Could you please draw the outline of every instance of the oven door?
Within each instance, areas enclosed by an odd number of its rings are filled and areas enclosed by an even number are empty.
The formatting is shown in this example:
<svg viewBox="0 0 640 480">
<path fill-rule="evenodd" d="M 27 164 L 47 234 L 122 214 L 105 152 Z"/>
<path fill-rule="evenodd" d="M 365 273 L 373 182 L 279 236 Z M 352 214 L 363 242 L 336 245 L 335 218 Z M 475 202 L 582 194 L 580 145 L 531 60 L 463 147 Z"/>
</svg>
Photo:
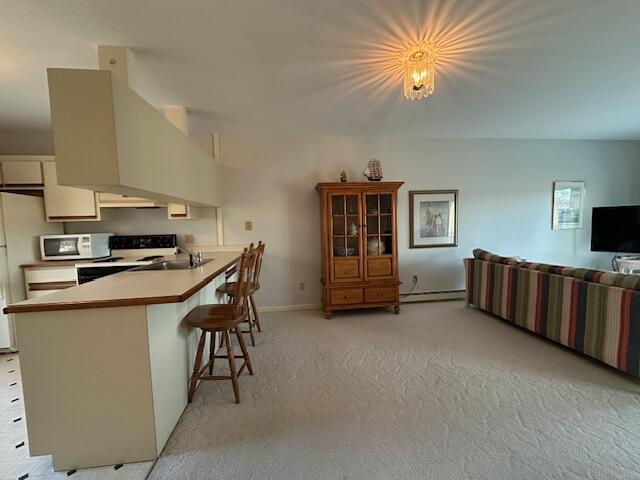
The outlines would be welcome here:
<svg viewBox="0 0 640 480">
<path fill-rule="evenodd" d="M 67 260 L 84 258 L 81 251 L 81 236 L 43 236 L 41 239 L 41 256 L 43 260 Z"/>
<path fill-rule="evenodd" d="M 78 284 L 88 283 L 99 278 L 135 268 L 137 265 L 112 265 L 108 266 L 76 266 L 77 272 Z"/>
</svg>

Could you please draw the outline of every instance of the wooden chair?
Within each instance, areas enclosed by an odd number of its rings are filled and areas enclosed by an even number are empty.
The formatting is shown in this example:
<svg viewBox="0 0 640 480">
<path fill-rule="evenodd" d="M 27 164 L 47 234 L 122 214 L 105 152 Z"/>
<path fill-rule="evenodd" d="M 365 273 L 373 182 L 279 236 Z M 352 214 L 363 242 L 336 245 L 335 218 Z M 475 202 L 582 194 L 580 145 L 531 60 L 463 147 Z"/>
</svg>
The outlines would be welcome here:
<svg viewBox="0 0 640 480">
<path fill-rule="evenodd" d="M 260 285 L 259 280 L 263 256 L 265 249 L 265 244 L 261 240 L 255 250 L 258 254 L 254 271 L 251 285 L 249 289 L 249 315 L 247 321 L 249 329 L 241 333 L 249 333 L 252 345 L 255 346 L 255 338 L 253 328 L 257 328 L 258 332 L 262 332 L 254 296 L 255 292 L 259 291 Z M 227 270 L 225 277 L 225 283 L 216 290 L 220 293 L 228 295 L 230 302 L 232 302 L 235 290 L 235 282 L 230 280 L 236 272 L 235 266 Z M 253 244 L 249 247 L 252 248 Z"/>
<path fill-rule="evenodd" d="M 250 303 L 249 294 L 253 280 L 258 258 L 257 250 L 252 246 L 243 253 L 236 269 L 237 278 L 232 301 L 227 304 L 203 305 L 196 307 L 187 315 L 186 320 L 190 326 L 202 329 L 188 391 L 188 400 L 191 404 L 199 380 L 231 380 L 236 403 L 240 402 L 238 378 L 246 366 L 249 373 L 253 376 L 253 370 L 243 335 L 239 330 L 239 325 L 249 318 Z M 216 358 L 228 358 L 230 376 L 213 375 L 214 362 Z M 218 331 L 222 333 L 222 341 L 226 347 L 226 355 L 216 355 L 214 350 L 215 346 L 215 335 Z M 210 338 L 209 361 L 202 367 L 203 352 L 208 333 Z M 231 333 L 235 333 L 243 355 L 235 355 L 231 340 Z M 244 359 L 241 368 L 236 372 L 235 358 Z"/>
</svg>

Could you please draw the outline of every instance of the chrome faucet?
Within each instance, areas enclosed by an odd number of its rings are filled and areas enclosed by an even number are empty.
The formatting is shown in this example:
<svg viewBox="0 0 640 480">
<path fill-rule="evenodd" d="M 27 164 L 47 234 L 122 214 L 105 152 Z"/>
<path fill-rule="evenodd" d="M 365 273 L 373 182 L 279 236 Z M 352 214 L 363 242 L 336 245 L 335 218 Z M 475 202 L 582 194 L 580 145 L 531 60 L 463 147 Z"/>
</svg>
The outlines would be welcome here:
<svg viewBox="0 0 640 480">
<path fill-rule="evenodd" d="M 189 254 L 189 267 L 192 268 L 196 267 L 203 263 L 203 256 L 202 252 L 196 252 L 192 250 L 182 246 L 178 246 L 179 251 Z"/>
</svg>

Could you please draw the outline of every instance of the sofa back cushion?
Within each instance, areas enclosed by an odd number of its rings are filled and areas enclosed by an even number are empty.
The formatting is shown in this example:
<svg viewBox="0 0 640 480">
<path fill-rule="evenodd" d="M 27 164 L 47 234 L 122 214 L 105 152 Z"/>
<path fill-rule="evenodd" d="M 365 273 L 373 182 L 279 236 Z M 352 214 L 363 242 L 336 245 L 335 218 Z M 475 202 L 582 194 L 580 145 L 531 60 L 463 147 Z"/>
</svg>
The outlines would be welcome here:
<svg viewBox="0 0 640 480">
<path fill-rule="evenodd" d="M 518 264 L 518 259 L 511 257 L 505 257 L 497 255 L 485 250 L 476 247 L 473 251 L 474 258 L 491 262 L 498 263 L 515 266 Z"/>
<path fill-rule="evenodd" d="M 574 268 L 570 267 L 554 265 L 541 263 L 529 262 L 519 262 L 518 267 L 526 269 L 540 271 L 540 272 L 571 276 L 575 270 Z"/>
<path fill-rule="evenodd" d="M 608 272 L 597 270 L 579 268 L 574 270 L 571 276 L 585 281 L 634 290 L 640 291 L 640 275 L 632 274 L 624 274 L 613 272 Z"/>
</svg>

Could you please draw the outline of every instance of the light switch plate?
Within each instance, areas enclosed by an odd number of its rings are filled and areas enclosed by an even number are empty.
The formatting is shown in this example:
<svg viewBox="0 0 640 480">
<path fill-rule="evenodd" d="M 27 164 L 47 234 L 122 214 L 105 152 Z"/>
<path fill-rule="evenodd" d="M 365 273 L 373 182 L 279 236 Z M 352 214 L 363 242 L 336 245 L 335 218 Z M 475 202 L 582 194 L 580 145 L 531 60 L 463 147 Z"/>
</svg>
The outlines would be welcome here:
<svg viewBox="0 0 640 480">
<path fill-rule="evenodd" d="M 252 229 L 252 222 L 250 221 L 245 221 L 245 230 L 247 231 L 251 231 Z"/>
</svg>

